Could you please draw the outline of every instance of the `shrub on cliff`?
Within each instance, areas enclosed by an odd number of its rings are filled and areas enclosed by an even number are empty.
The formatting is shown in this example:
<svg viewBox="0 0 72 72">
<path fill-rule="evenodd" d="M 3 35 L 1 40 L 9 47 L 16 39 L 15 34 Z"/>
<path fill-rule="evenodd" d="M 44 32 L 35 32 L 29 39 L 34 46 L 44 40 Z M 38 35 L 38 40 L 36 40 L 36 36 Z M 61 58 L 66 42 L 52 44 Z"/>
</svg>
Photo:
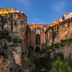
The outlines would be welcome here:
<svg viewBox="0 0 72 72">
<path fill-rule="evenodd" d="M 50 71 L 48 72 L 72 72 L 72 70 L 70 66 L 67 66 L 69 65 L 64 62 L 60 60 L 57 60 L 52 63 L 52 67 Z"/>
</svg>

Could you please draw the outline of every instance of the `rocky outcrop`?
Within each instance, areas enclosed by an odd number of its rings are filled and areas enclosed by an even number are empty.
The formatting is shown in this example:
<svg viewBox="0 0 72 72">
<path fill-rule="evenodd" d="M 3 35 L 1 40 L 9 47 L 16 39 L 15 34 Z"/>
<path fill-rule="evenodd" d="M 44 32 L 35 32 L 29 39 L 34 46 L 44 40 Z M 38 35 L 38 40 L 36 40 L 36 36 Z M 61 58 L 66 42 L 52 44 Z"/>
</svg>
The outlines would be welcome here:
<svg viewBox="0 0 72 72">
<path fill-rule="evenodd" d="M 62 40 L 72 38 L 72 18 L 71 18 L 69 19 L 68 19 L 58 23 L 59 24 L 55 24 L 51 26 L 49 26 L 49 27 L 46 31 L 46 44 L 48 45 L 52 45 L 52 44 L 60 42 Z"/>
<path fill-rule="evenodd" d="M 24 36 L 23 34 L 24 32 L 24 25 L 26 22 L 26 16 L 22 13 L 15 9 L 0 9 L 0 72 L 22 72 L 22 68 L 21 70 L 22 66 L 22 61 L 21 63 L 22 59 L 22 55 L 23 49 L 22 40 Z"/>
</svg>

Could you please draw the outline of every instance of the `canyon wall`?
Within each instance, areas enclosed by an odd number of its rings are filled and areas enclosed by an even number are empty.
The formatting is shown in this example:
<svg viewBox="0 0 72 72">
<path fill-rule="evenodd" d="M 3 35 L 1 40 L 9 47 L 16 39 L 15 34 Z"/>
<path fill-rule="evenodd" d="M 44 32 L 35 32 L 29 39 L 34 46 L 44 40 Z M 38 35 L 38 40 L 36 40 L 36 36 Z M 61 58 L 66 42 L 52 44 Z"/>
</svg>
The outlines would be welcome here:
<svg viewBox="0 0 72 72">
<path fill-rule="evenodd" d="M 26 15 L 23 15 L 25 14 L 20 12 L 16 9 L 11 9 L 7 8 L 9 9 L 5 8 L 7 9 L 0 9 L 0 71 L 3 72 L 4 72 L 5 69 L 5 72 L 12 72 L 9 70 L 13 70 L 13 72 L 15 72 L 15 70 L 16 68 L 17 70 L 16 65 L 21 65 L 22 59 L 22 54 L 24 51 L 24 49 L 27 44 L 24 43 L 25 36 L 24 32 L 25 34 L 25 26 L 27 22 L 27 18 Z"/>
<path fill-rule="evenodd" d="M 72 38 L 72 18 L 71 18 L 64 20 L 58 23 L 55 23 L 53 26 L 53 24 L 49 26 L 49 27 L 46 31 L 46 43 L 47 45 L 51 45 L 56 43 L 61 42 L 61 40 L 69 39 Z"/>
</svg>

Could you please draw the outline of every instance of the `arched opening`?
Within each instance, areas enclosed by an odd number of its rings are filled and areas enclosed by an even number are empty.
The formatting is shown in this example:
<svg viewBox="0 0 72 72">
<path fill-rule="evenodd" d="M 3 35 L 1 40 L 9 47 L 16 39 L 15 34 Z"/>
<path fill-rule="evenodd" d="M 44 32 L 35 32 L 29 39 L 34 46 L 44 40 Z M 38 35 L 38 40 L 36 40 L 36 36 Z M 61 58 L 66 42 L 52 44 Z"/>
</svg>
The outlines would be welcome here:
<svg viewBox="0 0 72 72">
<path fill-rule="evenodd" d="M 43 26 L 43 30 L 46 31 L 47 27 L 46 29 L 46 26 Z"/>
<path fill-rule="evenodd" d="M 36 45 L 40 45 L 40 29 L 37 29 L 35 35 L 35 43 Z"/>
</svg>

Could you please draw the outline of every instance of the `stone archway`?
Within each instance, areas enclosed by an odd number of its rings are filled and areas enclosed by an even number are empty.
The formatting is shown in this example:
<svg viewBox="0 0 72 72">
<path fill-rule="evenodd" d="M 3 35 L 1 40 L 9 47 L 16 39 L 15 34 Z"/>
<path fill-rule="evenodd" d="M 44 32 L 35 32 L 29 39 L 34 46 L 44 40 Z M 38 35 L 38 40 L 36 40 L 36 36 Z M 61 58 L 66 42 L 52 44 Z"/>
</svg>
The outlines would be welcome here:
<svg viewBox="0 0 72 72">
<path fill-rule="evenodd" d="M 29 26 L 31 30 L 31 44 L 35 49 L 37 45 L 38 46 L 42 46 L 40 45 L 45 44 L 46 40 L 45 39 L 45 32 L 48 26 L 49 25 L 41 24 L 29 24 Z M 39 42 L 40 43 L 36 44 L 36 31 L 39 30 L 40 30 L 40 34 L 37 34 L 37 35 L 39 38 Z"/>
<path fill-rule="evenodd" d="M 40 45 L 40 39 L 41 41 L 40 34 L 40 29 L 36 29 L 35 34 L 35 43 L 36 45 Z"/>
</svg>

